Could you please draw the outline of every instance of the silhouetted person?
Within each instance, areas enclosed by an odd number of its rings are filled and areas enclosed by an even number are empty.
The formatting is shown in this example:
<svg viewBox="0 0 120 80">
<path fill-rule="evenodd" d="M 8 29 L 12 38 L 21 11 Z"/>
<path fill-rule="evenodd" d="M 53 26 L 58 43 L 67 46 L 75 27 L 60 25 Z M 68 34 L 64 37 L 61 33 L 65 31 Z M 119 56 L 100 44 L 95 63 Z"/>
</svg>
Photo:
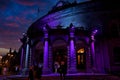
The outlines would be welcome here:
<svg viewBox="0 0 120 80">
<path fill-rule="evenodd" d="M 42 64 L 39 64 L 36 70 L 36 78 L 39 80 L 41 79 L 42 75 Z"/>
<path fill-rule="evenodd" d="M 19 71 L 19 67 L 17 66 L 15 66 L 15 74 L 17 75 Z"/>
<path fill-rule="evenodd" d="M 64 61 L 62 61 L 60 65 L 59 71 L 60 73 L 60 79 L 63 80 L 65 79 L 65 76 L 67 72 L 67 66 L 66 66 Z"/>
<path fill-rule="evenodd" d="M 30 67 L 29 72 L 28 80 L 34 80 L 33 69 L 33 67 Z"/>
<path fill-rule="evenodd" d="M 2 73 L 2 67 L 0 65 L 0 76 Z"/>
</svg>

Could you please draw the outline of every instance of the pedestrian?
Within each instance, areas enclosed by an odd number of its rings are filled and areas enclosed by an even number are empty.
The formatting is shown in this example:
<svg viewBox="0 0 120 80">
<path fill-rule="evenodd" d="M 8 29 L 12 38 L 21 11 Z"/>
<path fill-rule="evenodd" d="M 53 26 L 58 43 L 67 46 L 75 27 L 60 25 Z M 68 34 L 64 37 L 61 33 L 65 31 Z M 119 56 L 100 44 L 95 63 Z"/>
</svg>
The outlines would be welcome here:
<svg viewBox="0 0 120 80">
<path fill-rule="evenodd" d="M 65 80 L 65 78 L 67 71 L 67 67 L 64 61 L 61 61 L 59 70 L 60 76 L 60 80 Z"/>
<path fill-rule="evenodd" d="M 36 76 L 37 80 L 41 80 L 42 74 L 42 65 L 43 64 L 39 63 L 37 68 L 36 71 Z"/>
<path fill-rule="evenodd" d="M 5 65 L 3 68 L 3 75 L 6 75 L 7 73 L 7 67 Z"/>
<path fill-rule="evenodd" d="M 29 70 L 29 73 L 28 80 L 34 80 L 33 68 L 33 66 L 31 66 Z"/>
<path fill-rule="evenodd" d="M 54 63 L 55 73 L 58 73 L 58 70 L 60 66 L 58 62 L 56 62 Z"/>
<path fill-rule="evenodd" d="M 17 66 L 15 66 L 15 74 L 17 75 L 19 71 L 19 67 Z"/>
</svg>

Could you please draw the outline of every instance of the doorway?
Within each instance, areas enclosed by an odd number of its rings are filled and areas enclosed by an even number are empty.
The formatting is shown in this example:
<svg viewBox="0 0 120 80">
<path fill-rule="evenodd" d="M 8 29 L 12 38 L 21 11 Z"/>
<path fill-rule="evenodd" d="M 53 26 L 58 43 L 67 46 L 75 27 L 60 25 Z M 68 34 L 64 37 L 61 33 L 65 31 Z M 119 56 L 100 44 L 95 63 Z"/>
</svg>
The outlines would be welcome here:
<svg viewBox="0 0 120 80">
<path fill-rule="evenodd" d="M 53 44 L 52 48 L 53 56 L 53 71 L 54 73 L 58 73 L 59 71 L 58 72 L 60 65 L 61 64 L 59 63 L 64 62 L 67 67 L 67 49 L 66 42 L 63 40 L 56 40 Z"/>
<path fill-rule="evenodd" d="M 84 48 L 80 48 L 77 52 L 77 69 L 84 70 L 86 67 L 86 62 L 85 49 Z"/>
</svg>

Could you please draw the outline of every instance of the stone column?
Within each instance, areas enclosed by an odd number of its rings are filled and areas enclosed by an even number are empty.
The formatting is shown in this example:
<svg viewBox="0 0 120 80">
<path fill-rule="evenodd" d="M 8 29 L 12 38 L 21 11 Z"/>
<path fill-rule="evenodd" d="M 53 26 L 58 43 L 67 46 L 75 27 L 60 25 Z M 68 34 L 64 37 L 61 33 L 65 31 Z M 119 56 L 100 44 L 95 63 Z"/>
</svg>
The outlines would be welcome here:
<svg viewBox="0 0 120 80">
<path fill-rule="evenodd" d="M 25 68 L 28 68 L 28 62 L 29 50 L 29 45 L 27 42 L 26 49 L 25 62 Z"/>
<path fill-rule="evenodd" d="M 94 45 L 95 39 L 94 37 L 97 31 L 98 30 L 94 30 L 91 35 L 90 39 L 91 39 L 90 43 L 90 47 L 91 57 L 91 62 L 92 66 L 91 64 L 92 68 L 92 72 L 96 72 L 97 71 L 96 66 L 96 61 L 95 57 L 96 59 L 95 53 L 95 49 Z"/>
<path fill-rule="evenodd" d="M 73 25 L 71 23 L 70 28 L 70 37 L 69 50 L 70 50 L 69 54 L 68 58 L 69 56 L 69 62 L 70 60 L 68 67 L 68 73 L 73 73 L 77 72 L 76 67 L 76 55 L 75 51 L 74 38 L 74 32 L 75 30 Z"/>
<path fill-rule="evenodd" d="M 48 61 L 50 72 L 52 72 L 53 67 L 52 69 L 53 65 L 52 66 L 53 62 L 53 58 L 52 49 L 50 45 L 49 48 L 49 63 Z"/>
<path fill-rule="evenodd" d="M 86 62 L 87 72 L 92 72 L 91 67 L 92 69 L 92 62 L 91 64 L 92 60 L 91 62 L 92 57 L 91 56 L 90 47 L 88 47 L 88 51 L 86 55 Z"/>
<path fill-rule="evenodd" d="M 24 62 L 25 65 L 23 71 L 23 75 L 27 75 L 29 70 L 29 57 L 30 47 L 29 42 L 29 38 L 27 37 L 26 45 L 25 58 L 25 64 Z"/>
<path fill-rule="evenodd" d="M 70 68 L 70 49 L 68 44 L 67 49 L 67 64 L 68 66 L 67 67 L 69 71 Z"/>
<path fill-rule="evenodd" d="M 43 67 L 43 74 L 47 74 L 50 73 L 48 62 L 49 60 L 48 55 L 49 57 L 48 53 L 49 55 L 49 47 L 48 36 L 48 32 L 46 28 L 47 27 L 43 27 L 44 35 L 44 54 Z"/>
<path fill-rule="evenodd" d="M 30 48 L 29 39 L 27 35 L 28 34 L 24 34 L 22 39 L 21 40 L 22 44 L 23 43 L 21 57 L 21 64 L 22 68 L 21 66 L 22 70 L 21 68 L 21 74 L 23 75 L 27 75 L 28 74 L 29 64 L 29 58 L 28 60 L 29 56 Z"/>
<path fill-rule="evenodd" d="M 29 58 L 28 63 L 29 61 L 28 65 L 29 67 L 32 66 L 32 48 L 30 46 L 29 51 Z"/>
<path fill-rule="evenodd" d="M 94 42 L 94 36 L 91 36 L 91 44 L 90 45 L 91 49 L 91 53 L 93 61 L 93 66 L 95 66 L 95 55 Z"/>
</svg>

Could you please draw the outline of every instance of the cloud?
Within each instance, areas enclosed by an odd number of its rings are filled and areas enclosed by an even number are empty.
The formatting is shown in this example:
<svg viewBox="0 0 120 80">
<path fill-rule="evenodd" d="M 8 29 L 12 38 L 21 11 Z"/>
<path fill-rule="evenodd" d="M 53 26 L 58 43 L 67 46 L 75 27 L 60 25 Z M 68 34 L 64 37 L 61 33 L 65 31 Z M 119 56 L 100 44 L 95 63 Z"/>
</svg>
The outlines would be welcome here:
<svg viewBox="0 0 120 80">
<path fill-rule="evenodd" d="M 0 42 L 0 45 L 4 44 L 2 43 L 4 42 Z"/>
<path fill-rule="evenodd" d="M 7 37 L 3 36 L 1 40 L 0 38 L 0 48 L 5 48 L 9 49 L 10 48 L 18 50 L 20 48 L 21 44 L 21 42 L 17 40 L 21 39 L 20 38 L 18 35 L 18 37 L 10 36 Z M 0 51 L 0 53 L 1 53 L 1 52 Z"/>
<path fill-rule="evenodd" d="M 46 3 L 39 0 L 15 0 L 15 2 L 21 5 L 28 6 L 33 6 L 38 5 L 38 4 L 43 6 L 43 5 L 47 4 Z"/>
<path fill-rule="evenodd" d="M 0 9 L 4 10 L 9 6 L 11 6 L 10 3 L 11 5 L 11 1 L 9 0 L 5 1 L 7 0 L 0 0 Z"/>
<path fill-rule="evenodd" d="M 9 49 L 4 48 L 0 48 L 0 55 L 4 55 L 9 52 Z"/>
<path fill-rule="evenodd" d="M 29 0 L 16 0 L 16 3 L 27 6 L 32 6 L 37 4 L 38 3 L 31 0 L 27 1 Z"/>
<path fill-rule="evenodd" d="M 11 36 L 11 35 L 17 35 L 18 34 L 18 31 L 10 31 L 10 30 L 7 30 L 3 32 L 3 35 L 8 35 L 8 36 Z M 9 34 L 9 35 L 8 35 Z"/>
<path fill-rule="evenodd" d="M 20 25 L 15 22 L 9 22 L 11 23 L 6 23 L 5 26 L 12 27 L 20 27 L 18 26 Z"/>
</svg>

